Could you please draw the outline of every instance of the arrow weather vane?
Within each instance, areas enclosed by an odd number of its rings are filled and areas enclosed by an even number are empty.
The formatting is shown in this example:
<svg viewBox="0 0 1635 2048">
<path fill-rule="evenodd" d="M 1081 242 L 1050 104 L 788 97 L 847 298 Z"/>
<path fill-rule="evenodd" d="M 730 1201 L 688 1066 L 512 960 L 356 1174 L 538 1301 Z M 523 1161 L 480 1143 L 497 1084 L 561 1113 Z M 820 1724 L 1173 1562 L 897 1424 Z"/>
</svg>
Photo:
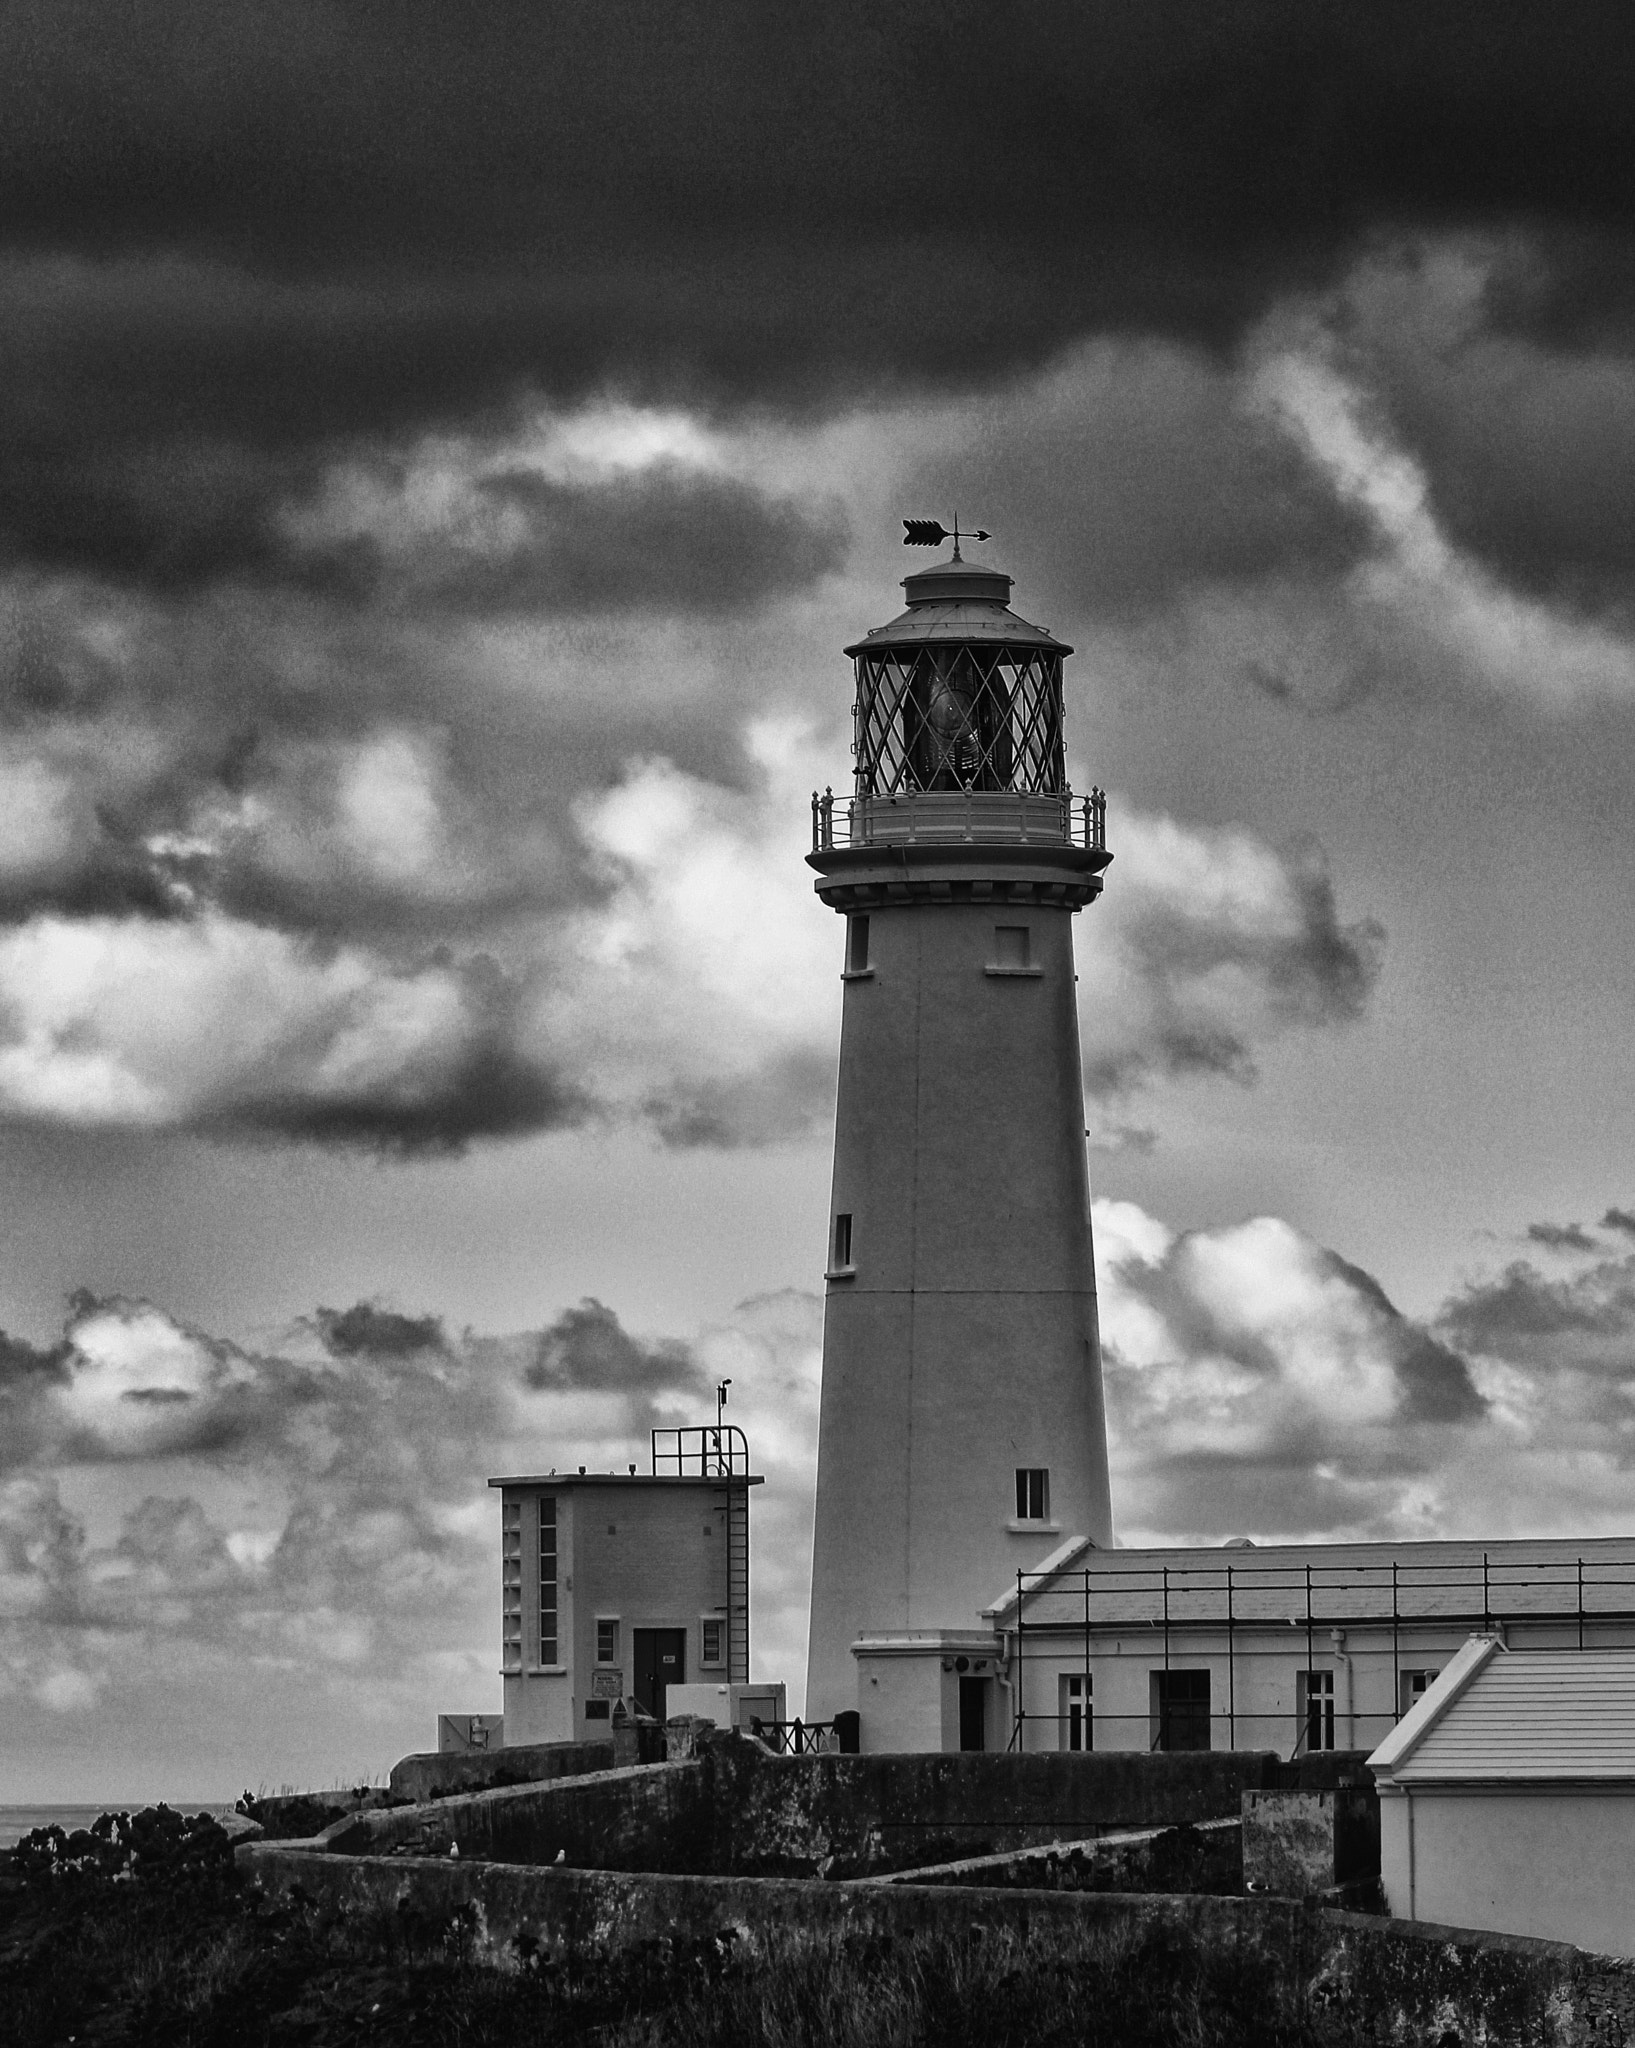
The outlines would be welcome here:
<svg viewBox="0 0 1635 2048">
<path fill-rule="evenodd" d="M 954 541 L 954 560 L 960 560 L 959 542 L 963 537 L 985 542 L 991 536 L 985 529 L 963 530 L 957 526 L 957 511 L 954 529 L 946 529 L 939 521 L 920 519 L 904 519 L 905 534 L 903 545 L 908 546 L 939 546 L 946 538 Z"/>
</svg>

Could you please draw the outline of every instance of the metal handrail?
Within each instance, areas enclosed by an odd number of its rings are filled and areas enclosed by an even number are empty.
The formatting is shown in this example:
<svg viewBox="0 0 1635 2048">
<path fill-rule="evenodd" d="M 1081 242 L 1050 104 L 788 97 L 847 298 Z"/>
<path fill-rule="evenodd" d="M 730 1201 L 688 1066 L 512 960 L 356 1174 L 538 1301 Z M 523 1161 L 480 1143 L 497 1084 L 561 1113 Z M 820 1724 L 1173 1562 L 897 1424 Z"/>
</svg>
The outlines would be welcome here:
<svg viewBox="0 0 1635 2048">
<path fill-rule="evenodd" d="M 730 1424 L 651 1430 L 651 1455 L 653 1476 L 736 1479 L 749 1477 L 749 1455 L 745 1433 Z"/>
<path fill-rule="evenodd" d="M 1106 851 L 1106 795 L 1098 786 L 1083 798 L 1070 792 L 939 790 L 883 796 L 865 795 L 837 799 L 831 788 L 812 796 L 812 851 L 878 845 L 1038 844 L 1065 845 L 1096 852 Z"/>
</svg>

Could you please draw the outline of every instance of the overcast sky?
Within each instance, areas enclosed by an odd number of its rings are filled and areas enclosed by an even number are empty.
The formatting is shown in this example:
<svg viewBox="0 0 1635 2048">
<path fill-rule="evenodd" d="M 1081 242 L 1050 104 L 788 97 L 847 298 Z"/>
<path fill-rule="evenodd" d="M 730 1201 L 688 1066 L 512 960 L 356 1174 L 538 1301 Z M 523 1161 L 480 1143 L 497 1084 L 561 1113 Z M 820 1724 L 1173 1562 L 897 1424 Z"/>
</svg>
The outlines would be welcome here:
<svg viewBox="0 0 1635 2048">
<path fill-rule="evenodd" d="M 803 867 L 810 790 L 848 775 L 849 641 L 900 610 L 900 517 L 974 515 L 1026 616 L 1068 640 L 1070 768 L 1108 789 L 1113 868 L 1077 939 L 1118 1523 L 1122 1538 L 1635 1532 L 1635 145 L 1635 47 L 1618 4 L 828 5 L 262 0 L 18 0 L 0 16 L 0 1457 L 0 1799 L 232 1796 L 242 1785 L 347 1781 L 433 1739 L 435 1713 L 499 1707 L 495 1472 L 643 1457 L 650 1426 L 704 1416 L 723 1372 L 758 1455 L 756 1665 L 800 1696 L 841 934 Z"/>
</svg>

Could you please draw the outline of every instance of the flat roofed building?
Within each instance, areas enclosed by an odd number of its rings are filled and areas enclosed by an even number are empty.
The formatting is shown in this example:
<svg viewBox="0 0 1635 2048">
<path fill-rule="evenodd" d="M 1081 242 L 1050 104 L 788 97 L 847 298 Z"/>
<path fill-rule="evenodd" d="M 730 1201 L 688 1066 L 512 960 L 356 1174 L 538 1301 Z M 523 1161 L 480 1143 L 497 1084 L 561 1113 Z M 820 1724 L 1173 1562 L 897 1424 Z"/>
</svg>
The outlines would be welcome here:
<svg viewBox="0 0 1635 2048">
<path fill-rule="evenodd" d="M 621 1702 L 664 1720 L 669 1686 L 704 1680 L 742 1684 L 749 1673 L 749 1489 L 763 1482 L 748 1471 L 748 1452 L 740 1432 L 724 1429 L 655 1432 L 652 1472 L 561 1472 L 490 1479 L 502 1502 L 502 1661 L 505 1745 L 574 1740 L 607 1733 Z"/>
<path fill-rule="evenodd" d="M 1382 1883 L 1391 1912 L 1397 1917 L 1564 1941 L 1605 1953 L 1635 1957 L 1635 1894 L 1628 1877 L 1635 1860 L 1635 1647 L 1545 1651 L 1510 1649 L 1491 1636 L 1471 1639 L 1370 1759 L 1380 1797 Z"/>
</svg>

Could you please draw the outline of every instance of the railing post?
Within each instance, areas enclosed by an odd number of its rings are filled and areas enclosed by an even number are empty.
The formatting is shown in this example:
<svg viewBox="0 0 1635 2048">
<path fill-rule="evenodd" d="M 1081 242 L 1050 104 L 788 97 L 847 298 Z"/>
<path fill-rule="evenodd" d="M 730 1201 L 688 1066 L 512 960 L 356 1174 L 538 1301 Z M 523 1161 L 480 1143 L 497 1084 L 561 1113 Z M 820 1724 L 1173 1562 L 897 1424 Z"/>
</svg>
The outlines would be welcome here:
<svg viewBox="0 0 1635 2048">
<path fill-rule="evenodd" d="M 1584 1647 L 1584 1618 L 1583 1575 L 1583 1558 L 1580 1554 L 1577 1559 L 1577 1627 L 1578 1647 L 1581 1652 Z"/>
<path fill-rule="evenodd" d="M 1483 1633 L 1491 1633 L 1491 1620 L 1489 1570 L 1489 1553 L 1484 1549 L 1482 1560 L 1483 1574 Z"/>
<path fill-rule="evenodd" d="M 1398 1563 L 1394 1558 L 1391 1565 L 1392 1579 L 1392 1635 L 1393 1657 L 1392 1717 L 1393 1727 L 1401 1717 L 1400 1703 L 1399 1632 L 1398 1571 Z"/>
<path fill-rule="evenodd" d="M 1235 1750 L 1235 1680 L 1233 1566 L 1226 1565 L 1228 1659 L 1229 1699 L 1229 1748 Z"/>
<path fill-rule="evenodd" d="M 1092 1702 L 1090 1598 L 1090 1568 L 1084 1567 L 1084 1674 L 1083 1697 L 1081 1701 L 1081 1747 L 1084 1752 L 1091 1750 Z"/>
</svg>

